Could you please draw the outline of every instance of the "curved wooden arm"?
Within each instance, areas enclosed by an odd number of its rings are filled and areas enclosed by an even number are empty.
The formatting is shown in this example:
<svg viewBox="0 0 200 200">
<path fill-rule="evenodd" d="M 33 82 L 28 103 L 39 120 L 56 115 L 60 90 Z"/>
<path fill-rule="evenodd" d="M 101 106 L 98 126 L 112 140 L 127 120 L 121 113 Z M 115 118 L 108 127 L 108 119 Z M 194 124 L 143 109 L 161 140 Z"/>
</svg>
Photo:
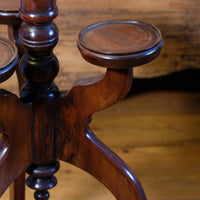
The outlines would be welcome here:
<svg viewBox="0 0 200 200">
<path fill-rule="evenodd" d="M 132 83 L 132 69 L 117 70 L 111 69 L 107 69 L 106 75 L 102 76 L 84 79 L 78 81 L 76 85 L 58 102 L 58 118 L 57 122 L 58 132 L 58 153 L 62 160 L 62 155 L 68 156 L 77 149 L 77 145 L 75 141 L 79 140 L 78 136 L 73 133 L 77 133 L 81 132 L 88 124 L 88 120 L 92 113 L 93 113 L 109 106 L 110 106 L 118 101 L 126 95 L 130 88 Z"/>
<path fill-rule="evenodd" d="M 117 70 L 113 69 L 107 69 L 106 74 L 101 76 L 83 79 L 79 80 L 66 96 L 62 98 L 62 103 L 66 104 L 67 103 L 71 104 L 72 107 L 76 107 L 76 110 L 83 116 L 89 117 L 88 116 L 95 112 L 103 109 L 110 106 L 125 97 L 129 90 L 132 84 L 132 68 Z"/>
<path fill-rule="evenodd" d="M 123 161 L 100 141 L 98 139 L 91 131 L 88 127 L 88 118 L 92 113 L 114 104 L 126 95 L 131 86 L 132 80 L 132 69 L 116 70 L 112 69 L 108 69 L 104 77 L 100 76 L 101 77 L 80 80 L 58 103 L 59 110 L 58 119 L 58 136 L 57 147 L 59 159 L 70 163 L 84 170 L 93 176 L 106 186 L 115 196 L 119 200 L 146 200 L 146 198 L 142 188 L 139 182 L 134 174 Z"/>
<path fill-rule="evenodd" d="M 2 134 L 4 138 L 6 138 L 8 147 L 7 154 L 0 162 L 0 197 L 10 184 L 23 172 L 24 172 L 31 162 L 32 158 L 31 149 L 31 109 L 30 105 L 22 104 L 16 96 L 4 90 L 0 90 L 0 103 L 1 107 L 0 112 L 0 121 Z"/>
</svg>

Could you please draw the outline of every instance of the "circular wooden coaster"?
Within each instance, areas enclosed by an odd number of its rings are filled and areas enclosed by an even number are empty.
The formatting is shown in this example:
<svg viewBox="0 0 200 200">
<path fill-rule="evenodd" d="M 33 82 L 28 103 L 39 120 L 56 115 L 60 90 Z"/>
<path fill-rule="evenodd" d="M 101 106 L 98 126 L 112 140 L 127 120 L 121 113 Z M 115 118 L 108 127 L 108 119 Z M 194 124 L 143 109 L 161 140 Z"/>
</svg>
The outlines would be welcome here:
<svg viewBox="0 0 200 200">
<path fill-rule="evenodd" d="M 91 50 L 99 53 L 108 54 L 128 54 L 137 53 L 148 49 L 152 47 L 158 43 L 161 39 L 161 35 L 159 30 L 155 27 L 151 25 L 140 22 L 132 21 L 107 21 L 109 22 L 104 22 L 93 25 L 85 29 L 80 35 L 80 43 L 85 47 Z"/>
<path fill-rule="evenodd" d="M 85 29 L 80 33 L 78 43 L 78 47 L 82 54 L 85 59 L 92 63 L 100 66 L 104 66 L 112 68 L 120 68 L 136 66 L 141 65 L 150 61 L 157 57 L 160 52 L 163 42 L 161 34 L 158 28 L 152 25 L 147 24 L 142 22 L 123 20 L 119 21 L 111 21 L 101 22 L 90 26 Z"/>
<path fill-rule="evenodd" d="M 15 66 L 17 62 L 18 58 L 18 52 L 16 46 L 10 41 L 6 39 L 2 38 L 0 38 L 0 82 L 2 82 L 9 78 L 13 73 L 15 69 Z"/>
</svg>

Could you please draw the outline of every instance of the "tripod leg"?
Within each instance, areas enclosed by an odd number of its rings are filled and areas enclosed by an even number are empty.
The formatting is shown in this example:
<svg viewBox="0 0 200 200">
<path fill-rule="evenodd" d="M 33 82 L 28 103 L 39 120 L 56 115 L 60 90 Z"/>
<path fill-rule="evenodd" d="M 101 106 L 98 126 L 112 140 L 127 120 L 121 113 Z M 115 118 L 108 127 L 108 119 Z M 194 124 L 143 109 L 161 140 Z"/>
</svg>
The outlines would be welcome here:
<svg viewBox="0 0 200 200">
<path fill-rule="evenodd" d="M 10 93 L 4 90 L 0 90 L 0 106 L 1 104 L 0 120 L 1 134 L 2 148 L 0 148 L 0 197 L 8 187 L 12 184 L 14 180 L 21 175 L 32 162 L 32 158 L 31 129 L 31 105 L 28 105 L 21 103 L 17 96 Z M 22 183 L 22 181 L 19 181 L 22 177 L 16 181 Z M 5 149 L 7 149 L 5 154 L 4 151 Z"/>
<path fill-rule="evenodd" d="M 89 120 L 92 113 L 107 107 L 115 103 L 124 97 L 129 90 L 132 82 L 132 70 L 116 70 L 108 69 L 104 77 L 93 78 L 81 80 L 61 100 L 58 104 L 59 109 L 57 125 L 58 129 L 57 148 L 59 159 L 70 163 L 84 170 L 93 176 L 107 187 L 113 194 L 117 200 L 146 200 L 146 197 L 142 188 L 136 176 L 124 162 L 113 152 L 102 143 L 92 132 L 88 127 Z"/>
<path fill-rule="evenodd" d="M 61 156 L 61 159 L 74 165 L 82 169 L 90 174 L 106 186 L 113 194 L 117 200 L 146 200 L 146 197 L 141 185 L 137 178 L 130 168 L 113 152 L 100 141 L 92 132 L 88 127 L 85 133 L 81 134 L 80 138 L 80 144 L 78 150 L 69 157 L 67 158 Z"/>
<path fill-rule="evenodd" d="M 25 173 L 22 173 L 14 182 L 10 187 L 10 200 L 24 200 L 25 198 Z"/>
</svg>

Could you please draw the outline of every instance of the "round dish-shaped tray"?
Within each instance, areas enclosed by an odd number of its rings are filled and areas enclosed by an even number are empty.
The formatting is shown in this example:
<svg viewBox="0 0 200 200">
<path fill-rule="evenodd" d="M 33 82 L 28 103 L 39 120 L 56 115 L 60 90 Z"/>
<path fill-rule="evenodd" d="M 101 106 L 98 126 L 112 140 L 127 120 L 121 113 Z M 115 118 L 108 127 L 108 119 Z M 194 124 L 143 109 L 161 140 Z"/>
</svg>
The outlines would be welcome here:
<svg viewBox="0 0 200 200">
<path fill-rule="evenodd" d="M 22 1 L 18 0 L 0 0 L 0 23 L 3 24 L 7 24 L 16 25 L 21 23 L 21 20 L 19 16 L 19 12 L 18 11 L 20 7 L 20 2 Z"/>
<path fill-rule="evenodd" d="M 8 79 L 13 73 L 15 69 L 15 66 L 17 62 L 18 58 L 18 54 L 17 47 L 10 41 L 6 39 L 2 38 L 0 38 L 0 82 L 2 82 Z"/>
<path fill-rule="evenodd" d="M 152 25 L 141 22 L 126 20 L 122 20 L 120 21 L 111 21 L 101 22 L 90 26 L 83 30 L 79 35 L 78 46 L 82 54 L 85 59 L 92 63 L 100 66 L 104 66 L 112 68 L 119 68 L 136 66 L 141 65 L 150 61 L 157 57 L 160 52 L 163 42 L 161 34 L 158 28 Z"/>
</svg>

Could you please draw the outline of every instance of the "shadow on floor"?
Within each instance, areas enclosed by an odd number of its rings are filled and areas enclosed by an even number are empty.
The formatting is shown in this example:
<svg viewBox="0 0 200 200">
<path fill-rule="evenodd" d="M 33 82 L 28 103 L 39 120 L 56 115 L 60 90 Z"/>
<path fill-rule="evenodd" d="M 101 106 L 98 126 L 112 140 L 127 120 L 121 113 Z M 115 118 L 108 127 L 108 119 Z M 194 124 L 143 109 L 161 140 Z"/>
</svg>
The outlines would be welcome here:
<svg viewBox="0 0 200 200">
<path fill-rule="evenodd" d="M 189 69 L 191 70 L 186 70 L 178 72 L 165 76 L 153 78 L 144 79 L 134 78 L 132 87 L 128 95 L 129 96 L 135 95 L 146 92 L 157 91 L 169 91 L 167 90 L 174 91 L 181 91 L 196 92 L 200 92 L 200 69 Z"/>
</svg>

